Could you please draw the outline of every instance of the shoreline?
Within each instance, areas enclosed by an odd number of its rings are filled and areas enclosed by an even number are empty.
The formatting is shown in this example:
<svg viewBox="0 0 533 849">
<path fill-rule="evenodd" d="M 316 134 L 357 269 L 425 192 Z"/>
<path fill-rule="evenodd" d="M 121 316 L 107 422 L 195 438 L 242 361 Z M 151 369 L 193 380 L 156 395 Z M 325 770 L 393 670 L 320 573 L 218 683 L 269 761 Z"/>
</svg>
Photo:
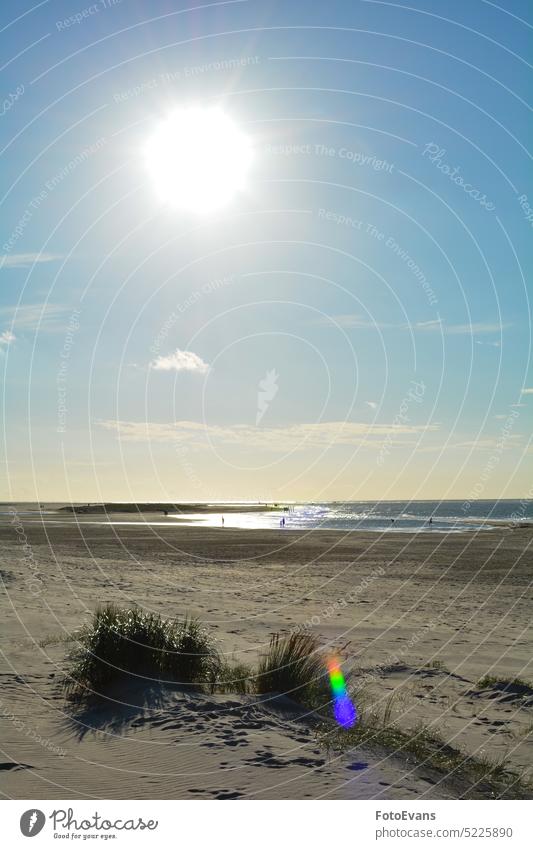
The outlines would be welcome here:
<svg viewBox="0 0 533 849">
<path fill-rule="evenodd" d="M 401 527 L 401 520 L 389 523 L 384 520 L 374 528 L 363 523 L 358 527 L 340 527 L 328 526 L 327 521 L 314 525 L 298 523 L 298 516 L 291 514 L 283 528 L 274 525 L 233 523 L 232 516 L 244 516 L 248 514 L 265 514 L 264 510 L 244 511 L 240 510 L 226 511 L 210 509 L 202 513 L 162 514 L 151 512 L 122 512 L 110 513 L 85 510 L 78 514 L 68 511 L 42 512 L 36 511 L 29 514 L 17 514 L 19 522 L 29 525 L 46 527 L 75 525 L 80 526 L 86 525 L 111 527 L 134 526 L 149 528 L 192 528 L 213 531 L 237 531 L 243 533 L 252 533 L 258 531 L 275 534 L 293 535 L 329 533 L 342 537 L 353 534 L 412 536 L 444 536 L 487 533 L 503 530 L 509 531 L 532 530 L 533 523 L 528 521 L 518 523 L 508 519 L 455 518 L 440 526 L 437 521 L 430 526 L 427 521 L 417 526 Z M 221 516 L 228 517 L 224 524 L 220 524 Z M 272 513 L 283 515 L 276 508 L 272 508 Z M 208 522 L 210 517 L 220 517 L 217 521 Z M 0 523 L 4 517 L 0 513 Z M 93 516 L 101 519 L 85 518 Z"/>
</svg>

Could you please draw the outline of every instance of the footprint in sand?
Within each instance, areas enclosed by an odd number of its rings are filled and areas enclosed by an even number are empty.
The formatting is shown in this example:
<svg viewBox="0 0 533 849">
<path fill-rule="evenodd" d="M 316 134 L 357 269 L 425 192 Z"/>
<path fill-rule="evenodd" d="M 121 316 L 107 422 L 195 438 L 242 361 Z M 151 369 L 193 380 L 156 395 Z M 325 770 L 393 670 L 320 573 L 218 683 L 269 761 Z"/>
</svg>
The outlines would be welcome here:
<svg viewBox="0 0 533 849">
<path fill-rule="evenodd" d="M 215 800 L 225 800 L 236 799 L 241 797 L 245 794 L 237 791 L 211 791 L 214 796 Z"/>
<path fill-rule="evenodd" d="M 29 769 L 33 769 L 33 766 L 27 764 L 12 762 L 0 762 L 0 770 L 12 770 Z"/>
<path fill-rule="evenodd" d="M 279 769 L 287 766 L 286 762 L 280 760 L 272 755 L 272 753 L 265 751 L 257 751 L 255 757 L 249 759 L 245 762 L 257 766 L 265 766 L 272 769 Z"/>
</svg>

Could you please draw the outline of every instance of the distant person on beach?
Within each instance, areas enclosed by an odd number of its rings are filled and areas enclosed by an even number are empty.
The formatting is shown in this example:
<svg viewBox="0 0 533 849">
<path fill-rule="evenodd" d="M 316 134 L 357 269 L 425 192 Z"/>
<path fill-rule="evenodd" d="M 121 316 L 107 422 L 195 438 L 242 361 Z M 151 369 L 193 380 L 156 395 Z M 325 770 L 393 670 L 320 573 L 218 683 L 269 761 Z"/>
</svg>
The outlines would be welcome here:
<svg viewBox="0 0 533 849">
<path fill-rule="evenodd" d="M 221 519 L 221 523 L 222 527 L 224 527 L 225 519 L 224 521 L 224 516 L 222 516 Z"/>
</svg>

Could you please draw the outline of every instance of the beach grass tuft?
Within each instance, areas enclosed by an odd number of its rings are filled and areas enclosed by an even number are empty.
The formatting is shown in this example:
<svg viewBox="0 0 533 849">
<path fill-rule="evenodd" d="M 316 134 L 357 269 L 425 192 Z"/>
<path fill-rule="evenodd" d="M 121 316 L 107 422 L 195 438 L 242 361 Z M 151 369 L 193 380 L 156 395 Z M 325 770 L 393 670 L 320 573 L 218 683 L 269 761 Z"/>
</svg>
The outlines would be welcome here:
<svg viewBox="0 0 533 849">
<path fill-rule="evenodd" d="M 110 604 L 96 609 L 92 622 L 79 630 L 76 635 L 77 646 L 70 655 L 71 666 L 66 682 L 67 693 L 72 699 L 91 694 L 101 694 L 102 690 L 114 680 L 123 675 L 134 675 L 160 680 L 170 680 L 184 683 L 205 682 L 213 678 L 220 665 L 218 654 L 207 631 L 196 619 L 188 618 L 181 621 L 162 618 L 159 614 L 147 613 L 136 607 L 123 608 Z"/>
<path fill-rule="evenodd" d="M 478 681 L 476 685 L 478 689 L 498 689 L 503 691 L 507 690 L 512 691 L 521 690 L 533 692 L 533 687 L 532 683 L 518 677 L 512 678 L 503 678 L 500 676 L 486 675 Z"/>
<path fill-rule="evenodd" d="M 424 768 L 429 769 L 438 776 L 443 786 L 453 785 L 457 794 L 466 799 L 479 798 L 530 799 L 533 794 L 533 785 L 526 773 L 520 773 L 510 767 L 505 759 L 494 760 L 484 755 L 472 755 L 448 743 L 430 726 L 421 724 L 412 729 L 403 729 L 391 721 L 390 703 L 384 711 L 360 711 L 358 724 L 346 731 L 328 723 L 321 726 L 318 731 L 318 742 L 330 752 L 351 750 L 363 745 L 387 753 L 387 757 L 400 757 L 417 769 Z"/>
<path fill-rule="evenodd" d="M 329 691 L 325 664 L 318 639 L 313 635 L 305 633 L 294 633 L 287 635 L 276 633 L 271 636 L 268 652 L 260 659 L 255 683 L 257 692 L 261 694 L 276 692 L 287 696 L 308 706 L 312 706 L 329 701 Z"/>
<path fill-rule="evenodd" d="M 253 668 L 243 663 L 221 663 L 211 683 L 211 691 L 223 693 L 249 694 L 255 692 L 255 674 Z"/>
<path fill-rule="evenodd" d="M 425 668 L 436 670 L 445 673 L 449 673 L 449 670 L 443 660 L 435 659 L 428 662 L 425 666 Z"/>
</svg>

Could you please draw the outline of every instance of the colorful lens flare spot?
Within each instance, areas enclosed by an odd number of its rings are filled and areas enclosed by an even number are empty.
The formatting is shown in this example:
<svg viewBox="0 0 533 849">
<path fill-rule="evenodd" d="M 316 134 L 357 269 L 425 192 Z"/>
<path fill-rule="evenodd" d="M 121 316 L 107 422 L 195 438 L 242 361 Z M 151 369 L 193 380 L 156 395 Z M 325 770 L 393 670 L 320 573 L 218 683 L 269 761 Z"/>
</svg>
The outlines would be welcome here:
<svg viewBox="0 0 533 849">
<path fill-rule="evenodd" d="M 328 663 L 328 669 L 332 691 L 334 704 L 334 715 L 337 722 L 344 728 L 350 728 L 357 722 L 357 714 L 356 709 L 349 697 L 347 691 L 344 677 L 337 660 L 330 660 Z"/>
</svg>

